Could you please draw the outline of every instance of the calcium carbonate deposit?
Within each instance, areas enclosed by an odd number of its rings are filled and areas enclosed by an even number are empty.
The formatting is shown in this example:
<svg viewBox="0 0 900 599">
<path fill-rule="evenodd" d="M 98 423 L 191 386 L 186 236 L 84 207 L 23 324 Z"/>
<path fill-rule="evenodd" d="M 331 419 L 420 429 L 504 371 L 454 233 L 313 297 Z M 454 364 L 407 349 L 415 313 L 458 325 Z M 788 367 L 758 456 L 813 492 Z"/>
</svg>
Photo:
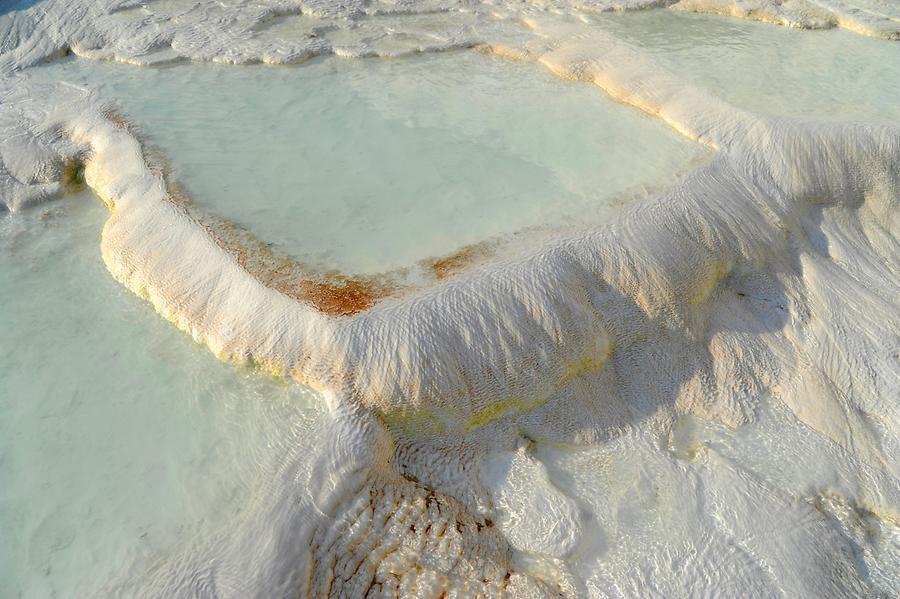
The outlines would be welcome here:
<svg viewBox="0 0 900 599">
<path fill-rule="evenodd" d="M 892 0 L 398 0 L 12 0 L 0 8 L 0 597 L 899 597 L 900 562 L 900 5 Z"/>
</svg>

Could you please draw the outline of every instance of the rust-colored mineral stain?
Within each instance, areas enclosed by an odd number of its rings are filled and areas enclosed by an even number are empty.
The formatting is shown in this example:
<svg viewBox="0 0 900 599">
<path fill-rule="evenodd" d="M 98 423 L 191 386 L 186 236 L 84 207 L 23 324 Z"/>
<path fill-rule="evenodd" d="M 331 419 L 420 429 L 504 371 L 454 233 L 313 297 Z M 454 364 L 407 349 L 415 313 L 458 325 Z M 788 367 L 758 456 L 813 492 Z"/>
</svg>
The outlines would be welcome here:
<svg viewBox="0 0 900 599">
<path fill-rule="evenodd" d="M 369 276 L 350 276 L 323 271 L 281 253 L 271 245 L 260 240 L 235 222 L 199 209 L 190 200 L 190 195 L 179 182 L 171 176 L 171 165 L 161 150 L 142 141 L 138 131 L 131 131 L 140 139 L 145 161 L 151 170 L 165 181 L 169 201 L 206 230 L 216 244 L 234 257 L 242 269 L 267 287 L 294 299 L 307 303 L 323 314 L 336 317 L 348 317 L 369 309 L 384 299 L 408 288 L 398 284 L 398 272 Z M 421 263 L 430 270 L 437 280 L 445 280 L 492 254 L 491 244 L 481 243 L 466 246 L 449 255 Z M 119 127 L 135 129 L 125 118 L 111 112 L 107 116 Z"/>
<path fill-rule="evenodd" d="M 267 287 L 294 299 L 305 302 L 326 315 L 338 317 L 350 316 L 367 310 L 386 298 L 412 288 L 399 282 L 403 277 L 403 270 L 362 277 L 348 276 L 322 270 L 284 255 L 234 222 L 203 210 L 191 203 L 188 191 L 172 176 L 172 167 L 164 152 L 159 148 L 147 142 L 140 129 L 126 117 L 113 109 L 107 109 L 103 114 L 114 126 L 127 131 L 139 141 L 147 169 L 164 181 L 170 203 L 205 230 L 216 244 L 235 258 L 241 268 Z M 448 256 L 420 262 L 420 266 L 430 271 L 438 282 L 451 277 L 475 263 L 490 257 L 494 251 L 489 242 L 465 246 Z M 67 165 L 64 179 L 77 183 L 81 175 L 77 161 Z"/>
<path fill-rule="evenodd" d="M 369 309 L 383 299 L 396 293 L 399 288 L 390 273 L 368 277 L 352 277 L 321 270 L 282 254 L 271 245 L 260 240 L 237 223 L 200 209 L 190 201 L 190 194 L 172 175 L 171 164 L 163 151 L 145 140 L 139 128 L 126 117 L 112 109 L 107 109 L 103 114 L 114 126 L 127 131 L 137 139 L 140 144 L 145 163 L 151 172 L 162 179 L 166 187 L 169 202 L 206 230 L 216 244 L 235 258 L 241 268 L 264 285 L 289 297 L 306 303 L 328 316 L 350 316 Z M 65 164 L 64 180 L 77 182 L 81 173 L 78 161 Z"/>
<path fill-rule="evenodd" d="M 319 311 L 330 316 L 350 316 L 368 309 L 385 297 L 392 294 L 394 289 L 387 279 L 381 280 L 374 277 L 352 277 L 331 273 L 323 273 L 295 259 L 278 254 L 272 247 L 261 242 L 235 224 L 219 220 L 213 234 L 221 246 L 234 256 L 241 267 L 264 285 L 289 297 L 309 304 Z"/>
<path fill-rule="evenodd" d="M 369 280 L 362 280 L 342 278 L 334 282 L 310 280 L 300 281 L 297 287 L 297 297 L 315 306 L 317 310 L 331 316 L 349 316 L 367 310 L 385 296 L 388 290 L 381 288 Z"/>
<path fill-rule="evenodd" d="M 203 227 L 217 245 L 234 257 L 241 268 L 267 287 L 294 299 L 305 302 L 324 314 L 331 316 L 350 316 L 366 310 L 397 291 L 389 276 L 373 277 L 350 277 L 331 272 L 324 272 L 279 252 L 271 245 L 260 240 L 235 222 L 201 210 L 193 206 L 185 189 L 171 177 L 168 163 L 148 145 L 148 160 L 164 179 L 170 202 Z"/>
<path fill-rule="evenodd" d="M 433 260 L 430 265 L 432 271 L 435 277 L 439 280 L 443 280 L 457 274 L 475 262 L 488 256 L 490 252 L 486 243 L 468 245 L 449 255 L 439 258 Z"/>
<path fill-rule="evenodd" d="M 321 270 L 282 254 L 271 245 L 260 240 L 233 221 L 201 211 L 190 203 L 189 195 L 179 183 L 171 178 L 168 164 L 151 149 L 147 152 L 149 161 L 158 170 L 165 180 L 170 201 L 205 228 L 217 245 L 232 255 L 243 269 L 267 287 L 294 299 L 307 303 L 323 314 L 336 317 L 348 317 L 369 309 L 384 299 L 408 288 L 398 284 L 398 272 L 369 276 L 349 276 Z M 432 271 L 438 281 L 456 274 L 472 264 L 489 256 L 491 252 L 489 244 L 476 244 L 464 247 L 450 255 L 425 263 Z"/>
</svg>

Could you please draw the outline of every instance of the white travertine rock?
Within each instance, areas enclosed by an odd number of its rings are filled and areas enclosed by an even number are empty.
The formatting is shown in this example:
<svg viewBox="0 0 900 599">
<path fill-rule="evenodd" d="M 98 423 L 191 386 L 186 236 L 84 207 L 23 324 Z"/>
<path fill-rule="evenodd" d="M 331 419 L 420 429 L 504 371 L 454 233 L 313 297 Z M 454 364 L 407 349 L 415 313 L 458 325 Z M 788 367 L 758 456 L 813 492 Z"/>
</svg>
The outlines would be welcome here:
<svg viewBox="0 0 900 599">
<path fill-rule="evenodd" d="M 673 9 L 751 19 L 774 24 L 807 29 L 824 29 L 839 27 L 864 35 L 891 40 L 900 40 L 900 20 L 897 12 L 898 6 L 877 0 L 679 0 L 671 5 Z"/>
<path fill-rule="evenodd" d="M 551 12 L 531 6 L 431 3 L 163 2 L 155 3 L 46 2 L 1 16 L 0 193 L 10 212 L 59 194 L 65 169 L 84 164 L 84 180 L 111 209 L 101 240 L 102 257 L 112 275 L 223 360 L 254 365 L 295 378 L 326 394 L 333 414 L 308 472 L 293 455 L 262 501 L 223 534 L 172 553 L 109 592 L 123 596 L 507 596 L 600 593 L 595 579 L 573 580 L 569 565 L 582 559 L 591 525 L 574 497 L 536 457 L 515 451 L 523 438 L 543 446 L 603 446 L 634 434 L 665 440 L 689 416 L 731 429 L 756 424 L 764 395 L 786 407 L 806 433 L 827 442 L 872 483 L 843 484 L 840 505 L 865 505 L 886 527 L 900 518 L 897 500 L 900 406 L 897 210 L 900 199 L 900 126 L 770 118 L 746 112 L 674 79 L 620 40 L 558 13 L 577 8 L 626 8 L 650 3 L 553 4 Z M 81 56 L 147 65 L 174 60 L 290 63 L 316 55 L 387 56 L 464 47 L 540 62 L 561 77 L 582 81 L 659 119 L 718 154 L 671 189 L 626 211 L 615 223 L 538 244 L 514 259 L 466 270 L 443 282 L 337 315 L 277 289 L 253 263 L 254 246 L 229 239 L 174 192 L 126 122 L 106 112 L 87 91 L 65 86 L 38 87 L 16 71 L 69 50 Z M 672 485 L 709 503 L 696 511 L 720 525 L 682 548 L 667 545 L 632 590 L 681 563 L 690 563 L 685 585 L 723 583 L 703 573 L 710 563 L 752 574 L 759 594 L 787 588 L 801 597 L 823 592 L 852 596 L 864 590 L 845 561 L 830 576 L 820 576 L 821 558 L 795 586 L 788 569 L 772 567 L 752 529 L 754 504 L 784 513 L 783 526 L 819 516 L 741 473 L 719 477 L 712 491 L 701 490 L 702 475 L 668 467 Z M 896 37 L 896 10 L 876 2 L 743 3 L 682 3 L 675 8 L 721 12 L 804 26 L 835 24 L 879 37 Z M 650 474 L 642 472 L 617 508 L 625 521 L 644 516 L 636 500 L 655 496 Z M 780 540 L 782 552 L 833 530 L 817 519 Z M 692 456 L 703 448 L 687 442 L 675 455 Z"/>
<path fill-rule="evenodd" d="M 512 546 L 521 551 L 560 559 L 566 557 L 574 548 L 579 541 L 584 524 L 578 507 L 574 501 L 554 487 L 544 467 L 523 449 L 513 452 L 505 452 L 489 457 L 482 467 L 482 476 L 493 497 L 497 525 L 506 536 Z"/>
</svg>

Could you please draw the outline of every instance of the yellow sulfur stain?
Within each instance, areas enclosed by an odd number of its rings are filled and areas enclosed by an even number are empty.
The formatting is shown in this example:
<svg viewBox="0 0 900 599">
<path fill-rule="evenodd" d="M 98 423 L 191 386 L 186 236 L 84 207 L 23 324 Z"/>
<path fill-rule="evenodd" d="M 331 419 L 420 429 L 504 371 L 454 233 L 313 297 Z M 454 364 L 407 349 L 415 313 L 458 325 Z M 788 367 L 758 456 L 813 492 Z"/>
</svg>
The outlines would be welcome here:
<svg viewBox="0 0 900 599">
<path fill-rule="evenodd" d="M 544 398 L 529 401 L 517 398 L 504 401 L 497 402 L 475 413 L 467 422 L 465 426 L 465 431 L 468 432 L 475 428 L 483 426 L 513 412 L 518 413 L 524 413 L 536 409 L 548 401 Z"/>
<path fill-rule="evenodd" d="M 385 425 L 389 428 L 401 431 L 408 435 L 425 434 L 439 435 L 445 432 L 447 428 L 443 420 L 436 414 L 424 408 L 411 408 L 382 412 L 378 412 Z"/>
<path fill-rule="evenodd" d="M 716 289 L 721 281 L 730 275 L 734 265 L 732 261 L 728 259 L 719 259 L 706 264 L 700 277 L 700 282 L 694 289 L 689 298 L 689 302 L 693 305 L 699 305 L 704 303 L 709 299 Z"/>
<path fill-rule="evenodd" d="M 599 370 L 606 362 L 612 354 L 615 348 L 615 344 L 614 340 L 609 340 L 609 342 L 597 348 L 597 351 L 593 354 L 587 355 L 578 360 L 568 364 L 566 368 L 565 372 L 559 382 L 560 387 L 574 378 Z"/>
<path fill-rule="evenodd" d="M 410 435 L 423 434 L 442 434 L 448 431 L 447 418 L 442 418 L 435 413 L 424 408 L 412 408 L 378 413 L 387 427 Z M 544 397 L 532 400 L 516 398 L 496 402 L 474 413 L 465 423 L 463 427 L 464 432 L 469 432 L 477 428 L 482 427 L 509 415 L 522 414 L 532 411 L 544 405 L 549 398 Z M 601 369 L 614 350 L 615 344 L 613 340 L 598 344 L 594 352 L 568 365 L 566 371 L 559 384 L 560 386 L 573 378 Z"/>
</svg>

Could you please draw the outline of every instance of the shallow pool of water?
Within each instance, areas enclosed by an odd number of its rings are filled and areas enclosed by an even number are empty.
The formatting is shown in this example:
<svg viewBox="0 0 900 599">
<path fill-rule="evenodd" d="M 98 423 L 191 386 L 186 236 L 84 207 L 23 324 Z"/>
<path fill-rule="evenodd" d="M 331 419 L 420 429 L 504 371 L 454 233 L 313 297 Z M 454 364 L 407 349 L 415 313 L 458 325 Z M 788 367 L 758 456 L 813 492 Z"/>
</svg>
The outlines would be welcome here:
<svg viewBox="0 0 900 599">
<path fill-rule="evenodd" d="M 49 209 L 0 217 L 0 411 L 0 597 L 85 597 L 120 574 L 129 566 L 206 530 L 238 511 L 277 464 L 285 446 L 298 444 L 320 415 L 319 401 L 309 390 L 224 364 L 153 312 L 151 307 L 111 279 L 101 260 L 98 237 L 108 211 L 92 194 L 72 195 Z"/>
<path fill-rule="evenodd" d="M 311 263 L 348 272 L 376 272 L 410 265 L 420 259 L 446 254 L 496 235 L 576 217 L 578 222 L 603 220 L 643 185 L 665 185 L 703 152 L 652 118 L 609 100 L 593 86 L 558 80 L 540 65 L 511 62 L 471 52 L 451 52 L 404 59 L 317 60 L 298 67 L 240 67 L 195 63 L 152 69 L 74 59 L 32 70 L 34 77 L 82 83 L 115 101 L 171 159 L 176 174 L 196 202 L 240 223 L 260 237 Z"/>
<path fill-rule="evenodd" d="M 701 87 L 740 107 L 776 115 L 900 121 L 900 43 L 865 37 L 842 29 L 822 31 L 800 30 L 739 19 L 666 10 L 651 10 L 591 16 L 593 23 L 643 50 L 678 78 Z"/>
</svg>

